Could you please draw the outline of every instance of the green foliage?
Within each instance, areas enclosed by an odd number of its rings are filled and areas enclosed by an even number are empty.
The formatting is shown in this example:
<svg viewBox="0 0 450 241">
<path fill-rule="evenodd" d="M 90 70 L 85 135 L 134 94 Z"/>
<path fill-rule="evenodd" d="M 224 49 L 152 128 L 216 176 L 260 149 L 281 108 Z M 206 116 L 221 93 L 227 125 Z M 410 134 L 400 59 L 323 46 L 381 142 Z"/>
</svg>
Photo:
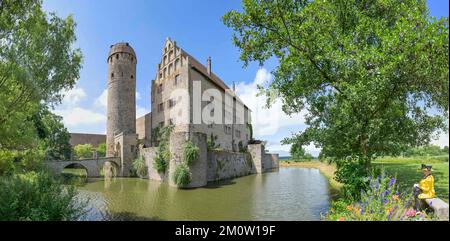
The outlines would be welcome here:
<svg viewBox="0 0 450 241">
<path fill-rule="evenodd" d="M 416 147 L 412 147 L 403 152 L 403 156 L 409 157 L 414 156 L 434 156 L 447 155 L 449 154 L 448 150 L 448 146 L 445 147 L 441 149 L 439 146 L 435 145 L 423 145 L 425 146 Z"/>
<path fill-rule="evenodd" d="M 63 97 L 62 90 L 72 88 L 79 77 L 82 56 L 79 49 L 74 49 L 72 45 L 75 41 L 75 24 L 71 15 L 64 19 L 58 17 L 52 13 L 48 15 L 42 10 L 42 0 L 27 0 L 21 1 L 3 0 L 0 15 L 0 149 L 17 150 L 36 146 L 36 132 L 32 116 L 44 105 L 51 105 L 59 103 Z"/>
<path fill-rule="evenodd" d="M 170 139 L 170 134 L 173 130 L 173 126 L 169 126 L 161 129 L 159 128 L 155 128 L 158 132 L 158 134 L 155 134 L 154 139 L 155 137 L 155 143 L 159 143 L 158 144 L 156 152 L 156 155 L 154 159 L 153 166 L 157 171 L 163 173 L 165 172 L 171 157 L 170 148 L 169 149 Z M 152 133 L 152 138 L 153 136 L 153 131 Z"/>
<path fill-rule="evenodd" d="M 91 144 L 79 144 L 74 147 L 74 151 L 77 158 L 92 158 L 93 156 L 93 148 Z"/>
<path fill-rule="evenodd" d="M 369 169 L 365 167 L 365 161 L 361 159 L 346 158 L 345 160 L 338 162 L 336 166 L 337 168 L 335 175 L 335 180 L 343 184 L 342 191 L 344 197 L 350 200 L 359 200 L 361 192 L 367 188 L 367 179 L 370 175 L 375 176 L 379 173 L 379 169 Z"/>
<path fill-rule="evenodd" d="M 183 187 L 189 184 L 191 180 L 191 174 L 190 174 L 188 166 L 184 163 L 182 163 L 177 166 L 173 175 L 174 180 L 178 187 Z"/>
<path fill-rule="evenodd" d="M 142 155 L 138 155 L 140 156 L 134 160 L 132 164 L 133 166 L 133 168 L 138 176 L 142 178 L 146 176 L 147 174 L 147 166 L 146 166 L 144 157 Z"/>
<path fill-rule="evenodd" d="M 21 220 L 38 221 L 44 221 L 49 220 L 54 221 L 77 220 L 83 217 L 85 204 L 76 200 L 76 189 L 70 186 L 66 187 L 55 181 L 51 175 L 45 172 L 31 172 L 24 174 L 19 174 L 6 177 L 0 177 L 0 203 L 4 204 L 0 206 L 0 220 L 23 221 Z"/>
<path fill-rule="evenodd" d="M 99 157 L 105 157 L 106 155 L 106 143 L 102 143 L 98 145 L 96 149 L 97 153 Z"/>
<path fill-rule="evenodd" d="M 190 166 L 199 156 L 199 148 L 190 141 L 187 141 L 183 146 L 183 162 L 188 166 Z"/>
<path fill-rule="evenodd" d="M 209 151 L 216 150 L 220 148 L 220 144 L 216 144 L 215 141 L 216 141 L 218 137 L 213 135 L 211 132 L 209 139 L 208 137 L 207 142 L 207 150 Z"/>
<path fill-rule="evenodd" d="M 266 86 L 260 86 L 261 93 L 268 97 L 267 106 L 279 99 L 283 102 L 283 111 L 290 114 L 306 110 L 306 129 L 290 138 L 284 139 L 283 144 L 308 145 L 312 142 L 322 148 L 323 155 L 336 162 L 346 162 L 347 157 L 355 155 L 354 164 L 366 169 L 363 173 L 370 172 L 370 162 L 379 155 L 398 154 L 408 146 L 416 146 L 428 143 L 435 132 L 447 129 L 449 93 L 449 47 L 448 18 L 435 19 L 430 17 L 425 1 L 407 0 L 398 5 L 398 0 L 368 1 L 305 1 L 283 0 L 273 1 L 243 0 L 243 12 L 232 11 L 223 16 L 224 23 L 235 31 L 233 41 L 241 52 L 241 59 L 245 65 L 252 61 L 258 61 L 261 65 L 271 57 L 276 57 L 279 64 L 273 72 L 273 81 Z"/>
<path fill-rule="evenodd" d="M 295 162 L 300 161 L 310 161 L 315 158 L 309 153 L 306 153 L 306 152 L 302 146 L 297 143 L 293 143 L 295 144 L 292 144 L 290 151 L 292 158 Z"/>
<path fill-rule="evenodd" d="M 42 106 L 39 112 L 33 115 L 32 119 L 36 128 L 37 133 L 39 140 L 39 149 L 42 149 L 46 160 L 70 160 L 72 152 L 72 148 L 70 144 L 70 134 L 64 126 L 62 121 L 62 117 L 56 115 L 49 111 L 46 107 Z"/>
<path fill-rule="evenodd" d="M 1 150 L 0 148 L 0 176 L 7 175 L 11 175 L 15 172 L 14 159 L 16 155 L 13 152 L 9 151 Z"/>
<path fill-rule="evenodd" d="M 244 153 L 246 153 L 248 150 L 247 146 L 244 146 L 242 141 L 239 141 L 238 145 L 239 151 L 239 152 Z"/>
<path fill-rule="evenodd" d="M 398 189 L 397 180 L 393 177 L 385 177 L 383 174 L 381 177 L 373 178 L 369 177 L 368 182 L 368 187 L 367 191 L 362 192 L 360 201 L 354 203 L 343 200 L 334 201 L 331 206 L 330 210 L 324 218 L 328 220 L 353 221 L 377 221 L 418 220 L 431 220 L 435 219 L 434 217 L 425 213 L 418 213 L 412 208 L 413 202 L 413 198 L 411 193 L 405 193 L 401 194 Z"/>
</svg>

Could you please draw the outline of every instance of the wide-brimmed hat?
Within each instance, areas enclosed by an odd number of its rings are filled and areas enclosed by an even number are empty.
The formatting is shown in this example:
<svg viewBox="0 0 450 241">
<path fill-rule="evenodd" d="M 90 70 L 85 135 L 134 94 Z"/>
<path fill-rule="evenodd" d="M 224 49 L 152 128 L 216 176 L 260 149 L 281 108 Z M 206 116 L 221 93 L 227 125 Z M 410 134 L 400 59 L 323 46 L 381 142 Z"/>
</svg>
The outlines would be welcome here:
<svg viewBox="0 0 450 241">
<path fill-rule="evenodd" d="M 421 164 L 421 170 L 426 170 L 431 171 L 432 167 L 431 165 Z"/>
</svg>

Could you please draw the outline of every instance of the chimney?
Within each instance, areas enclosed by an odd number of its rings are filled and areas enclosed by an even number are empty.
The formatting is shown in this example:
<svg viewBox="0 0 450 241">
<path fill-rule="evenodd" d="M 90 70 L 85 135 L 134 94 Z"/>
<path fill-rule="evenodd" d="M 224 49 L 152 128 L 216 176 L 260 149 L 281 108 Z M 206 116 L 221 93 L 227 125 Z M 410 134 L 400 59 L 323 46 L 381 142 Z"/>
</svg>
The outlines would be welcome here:
<svg viewBox="0 0 450 241">
<path fill-rule="evenodd" d="M 207 62 L 207 71 L 208 75 L 211 75 L 211 57 L 208 57 Z"/>
</svg>

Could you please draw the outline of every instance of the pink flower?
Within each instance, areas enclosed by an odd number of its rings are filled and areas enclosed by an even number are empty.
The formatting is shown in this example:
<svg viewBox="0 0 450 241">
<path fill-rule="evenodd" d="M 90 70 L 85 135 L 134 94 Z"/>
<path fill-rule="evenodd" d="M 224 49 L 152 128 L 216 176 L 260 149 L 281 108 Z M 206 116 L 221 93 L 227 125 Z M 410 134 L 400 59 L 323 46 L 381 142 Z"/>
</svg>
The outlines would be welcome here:
<svg viewBox="0 0 450 241">
<path fill-rule="evenodd" d="M 416 216 L 417 212 L 412 208 L 411 208 L 407 210 L 405 214 L 407 215 L 405 216 L 412 217 Z"/>
</svg>

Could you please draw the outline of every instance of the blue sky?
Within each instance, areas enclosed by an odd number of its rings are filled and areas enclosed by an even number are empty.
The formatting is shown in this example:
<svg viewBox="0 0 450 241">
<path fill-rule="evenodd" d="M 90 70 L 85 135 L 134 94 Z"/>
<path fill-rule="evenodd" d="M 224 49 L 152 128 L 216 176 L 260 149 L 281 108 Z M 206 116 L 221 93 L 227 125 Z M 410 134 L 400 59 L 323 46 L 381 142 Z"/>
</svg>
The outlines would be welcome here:
<svg viewBox="0 0 450 241">
<path fill-rule="evenodd" d="M 105 99 L 107 75 L 107 65 L 106 60 L 110 45 L 122 41 L 129 42 L 136 52 L 138 61 L 137 70 L 137 111 L 139 115 L 150 111 L 150 84 L 155 75 L 156 67 L 160 60 L 162 46 L 166 37 L 176 40 L 178 45 L 202 62 L 206 62 L 207 57 L 212 56 L 212 70 L 230 86 L 234 80 L 237 85 L 238 93 L 246 102 L 252 102 L 254 115 L 267 116 L 256 128 L 256 137 L 269 141 L 269 150 L 287 154 L 288 146 L 281 146 L 278 141 L 305 128 L 301 115 L 296 115 L 290 118 L 284 115 L 277 104 L 270 110 L 264 110 L 257 99 L 253 98 L 255 83 L 268 82 L 271 78 L 270 71 L 275 67 L 276 61 L 268 61 L 261 69 L 257 63 L 251 63 L 245 70 L 239 59 L 239 50 L 231 43 L 232 31 L 222 24 L 221 17 L 231 9 L 240 10 L 240 0 L 226 0 L 221 1 L 201 0 L 184 1 L 180 0 L 158 1 L 132 0 L 127 1 L 105 0 L 80 0 L 76 1 L 64 0 L 44 0 L 44 10 L 55 13 L 62 17 L 72 14 L 77 24 L 76 33 L 78 39 L 74 46 L 81 48 L 84 56 L 84 62 L 76 88 L 68 92 L 64 102 L 55 112 L 63 116 L 65 124 L 71 132 L 97 133 L 105 133 L 106 118 Z M 448 16 L 449 2 L 444 0 L 427 0 L 431 15 L 438 17 Z M 436 143 L 441 145 L 448 144 L 448 135 L 443 135 Z M 306 148 L 316 156 L 319 152 L 312 145 Z"/>
</svg>

